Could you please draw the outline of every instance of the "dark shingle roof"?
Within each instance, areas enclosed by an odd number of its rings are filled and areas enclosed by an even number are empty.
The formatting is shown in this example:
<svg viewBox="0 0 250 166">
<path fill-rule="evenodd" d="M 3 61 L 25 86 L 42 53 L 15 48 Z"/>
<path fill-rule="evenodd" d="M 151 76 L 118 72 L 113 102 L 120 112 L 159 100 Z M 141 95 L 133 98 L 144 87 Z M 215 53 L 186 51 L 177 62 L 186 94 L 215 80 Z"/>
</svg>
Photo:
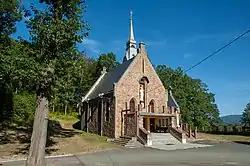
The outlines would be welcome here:
<svg viewBox="0 0 250 166">
<path fill-rule="evenodd" d="M 179 108 L 179 106 L 175 99 L 174 98 L 172 94 L 171 90 L 169 90 L 168 97 L 168 106 L 171 107 L 172 106 L 176 108 Z"/>
<path fill-rule="evenodd" d="M 105 74 L 104 76 L 94 89 L 89 95 L 88 97 L 89 99 L 93 99 L 97 97 L 100 93 L 105 93 L 110 91 L 113 90 L 113 84 L 118 82 L 119 80 L 123 75 L 133 60 L 134 58 L 131 59 L 119 65 L 115 68 Z"/>
</svg>

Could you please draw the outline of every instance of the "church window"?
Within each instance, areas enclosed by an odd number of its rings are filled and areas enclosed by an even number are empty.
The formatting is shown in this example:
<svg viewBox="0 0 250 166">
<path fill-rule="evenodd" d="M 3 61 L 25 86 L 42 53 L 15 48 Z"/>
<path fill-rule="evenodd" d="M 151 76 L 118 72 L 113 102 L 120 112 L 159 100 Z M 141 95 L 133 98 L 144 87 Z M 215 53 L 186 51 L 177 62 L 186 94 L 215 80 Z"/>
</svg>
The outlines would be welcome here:
<svg viewBox="0 0 250 166">
<path fill-rule="evenodd" d="M 108 121 L 109 121 L 110 117 L 110 103 L 108 102 L 106 102 L 106 103 L 105 107 L 106 105 L 105 109 L 106 113 L 105 111 L 105 120 Z"/>
<path fill-rule="evenodd" d="M 149 111 L 148 112 L 154 113 L 155 105 L 155 104 L 154 100 L 151 100 L 149 104 Z"/>
<path fill-rule="evenodd" d="M 145 85 L 146 84 L 142 83 L 140 85 L 140 91 L 139 89 L 140 97 L 140 103 L 143 109 L 144 107 L 145 109 Z"/>
<path fill-rule="evenodd" d="M 135 112 L 135 99 L 133 97 L 130 101 L 130 110 L 131 112 Z"/>
<path fill-rule="evenodd" d="M 142 61 L 142 73 L 144 73 L 144 58 Z"/>
<path fill-rule="evenodd" d="M 139 92 L 139 103 L 143 109 L 144 107 L 145 109 L 145 105 L 146 93 L 146 86 L 148 82 L 148 81 L 147 77 L 144 77 L 140 80 L 139 85 L 140 83 Z"/>
</svg>

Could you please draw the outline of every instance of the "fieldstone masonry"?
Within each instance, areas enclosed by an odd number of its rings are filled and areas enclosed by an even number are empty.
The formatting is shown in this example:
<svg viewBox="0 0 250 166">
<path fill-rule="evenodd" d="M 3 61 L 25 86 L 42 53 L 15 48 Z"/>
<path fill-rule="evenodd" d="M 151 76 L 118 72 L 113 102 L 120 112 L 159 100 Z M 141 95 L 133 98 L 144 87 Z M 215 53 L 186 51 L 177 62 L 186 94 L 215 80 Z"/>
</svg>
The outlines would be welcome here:
<svg viewBox="0 0 250 166">
<path fill-rule="evenodd" d="M 126 52 L 122 63 L 110 71 L 106 71 L 105 67 L 101 75 L 82 100 L 82 112 L 81 127 L 86 131 L 115 138 L 125 135 L 130 136 L 135 136 L 139 133 L 137 127 L 144 128 L 146 135 L 152 131 L 156 131 L 157 125 L 160 125 L 159 130 L 166 131 L 166 127 L 169 131 L 170 123 L 171 123 L 173 127 L 178 127 L 179 120 L 178 115 L 179 107 L 172 95 L 171 91 L 167 91 L 164 86 L 153 67 L 148 57 L 145 45 L 144 43 L 139 43 L 139 48 L 136 48 L 136 43 L 133 32 L 132 19 L 132 15 L 130 15 L 130 30 L 129 39 L 126 44 Z M 143 113 L 143 114 L 138 115 L 138 112 Z M 161 119 L 164 123 L 160 124 Z"/>
</svg>

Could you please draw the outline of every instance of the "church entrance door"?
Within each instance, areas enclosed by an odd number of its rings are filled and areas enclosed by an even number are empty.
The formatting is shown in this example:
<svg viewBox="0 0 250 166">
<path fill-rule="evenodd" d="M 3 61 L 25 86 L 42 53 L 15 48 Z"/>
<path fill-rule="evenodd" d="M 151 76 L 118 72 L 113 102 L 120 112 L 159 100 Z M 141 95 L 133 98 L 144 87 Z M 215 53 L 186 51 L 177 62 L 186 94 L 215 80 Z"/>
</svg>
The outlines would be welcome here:
<svg viewBox="0 0 250 166">
<path fill-rule="evenodd" d="M 150 118 L 150 132 L 155 132 L 155 118 Z"/>
</svg>

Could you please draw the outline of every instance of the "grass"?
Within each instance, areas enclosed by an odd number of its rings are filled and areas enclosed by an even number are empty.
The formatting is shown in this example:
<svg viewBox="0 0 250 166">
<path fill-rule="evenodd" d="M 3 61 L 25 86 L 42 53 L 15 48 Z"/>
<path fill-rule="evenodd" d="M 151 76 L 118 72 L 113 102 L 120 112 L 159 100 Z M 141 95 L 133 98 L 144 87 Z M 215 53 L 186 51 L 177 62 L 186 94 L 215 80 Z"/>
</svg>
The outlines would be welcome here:
<svg viewBox="0 0 250 166">
<path fill-rule="evenodd" d="M 237 141 L 246 142 L 250 142 L 250 136 L 234 135 L 229 135 L 213 134 L 203 133 L 199 133 L 198 135 L 200 139 L 210 140 L 223 141 Z"/>
<path fill-rule="evenodd" d="M 117 148 L 117 145 L 107 142 L 107 138 L 109 138 L 105 136 L 101 136 L 96 134 L 84 132 L 81 132 L 80 136 L 91 145 L 102 149 L 109 148 Z"/>
<path fill-rule="evenodd" d="M 106 141 L 108 137 L 104 136 L 96 135 L 98 134 L 88 133 L 77 129 L 73 129 L 72 126 L 75 123 L 79 121 L 79 120 L 77 117 L 78 114 L 76 113 L 72 113 L 65 115 L 61 113 L 54 112 L 50 112 L 50 119 L 59 121 L 62 126 L 68 128 L 72 129 L 74 132 L 79 133 L 76 135 L 79 135 L 83 142 L 87 143 L 86 148 L 90 147 L 99 149 L 114 148 L 117 146 Z"/>
<path fill-rule="evenodd" d="M 50 112 L 49 114 L 49 118 L 52 120 L 66 121 L 69 122 L 75 122 L 79 121 L 78 116 L 77 118 L 78 114 L 79 113 L 73 112 L 66 115 L 59 112 Z"/>
<path fill-rule="evenodd" d="M 82 132 L 80 135 L 87 141 L 95 142 L 98 141 L 106 141 L 107 139 L 107 137 L 98 135 L 92 133 Z"/>
</svg>

